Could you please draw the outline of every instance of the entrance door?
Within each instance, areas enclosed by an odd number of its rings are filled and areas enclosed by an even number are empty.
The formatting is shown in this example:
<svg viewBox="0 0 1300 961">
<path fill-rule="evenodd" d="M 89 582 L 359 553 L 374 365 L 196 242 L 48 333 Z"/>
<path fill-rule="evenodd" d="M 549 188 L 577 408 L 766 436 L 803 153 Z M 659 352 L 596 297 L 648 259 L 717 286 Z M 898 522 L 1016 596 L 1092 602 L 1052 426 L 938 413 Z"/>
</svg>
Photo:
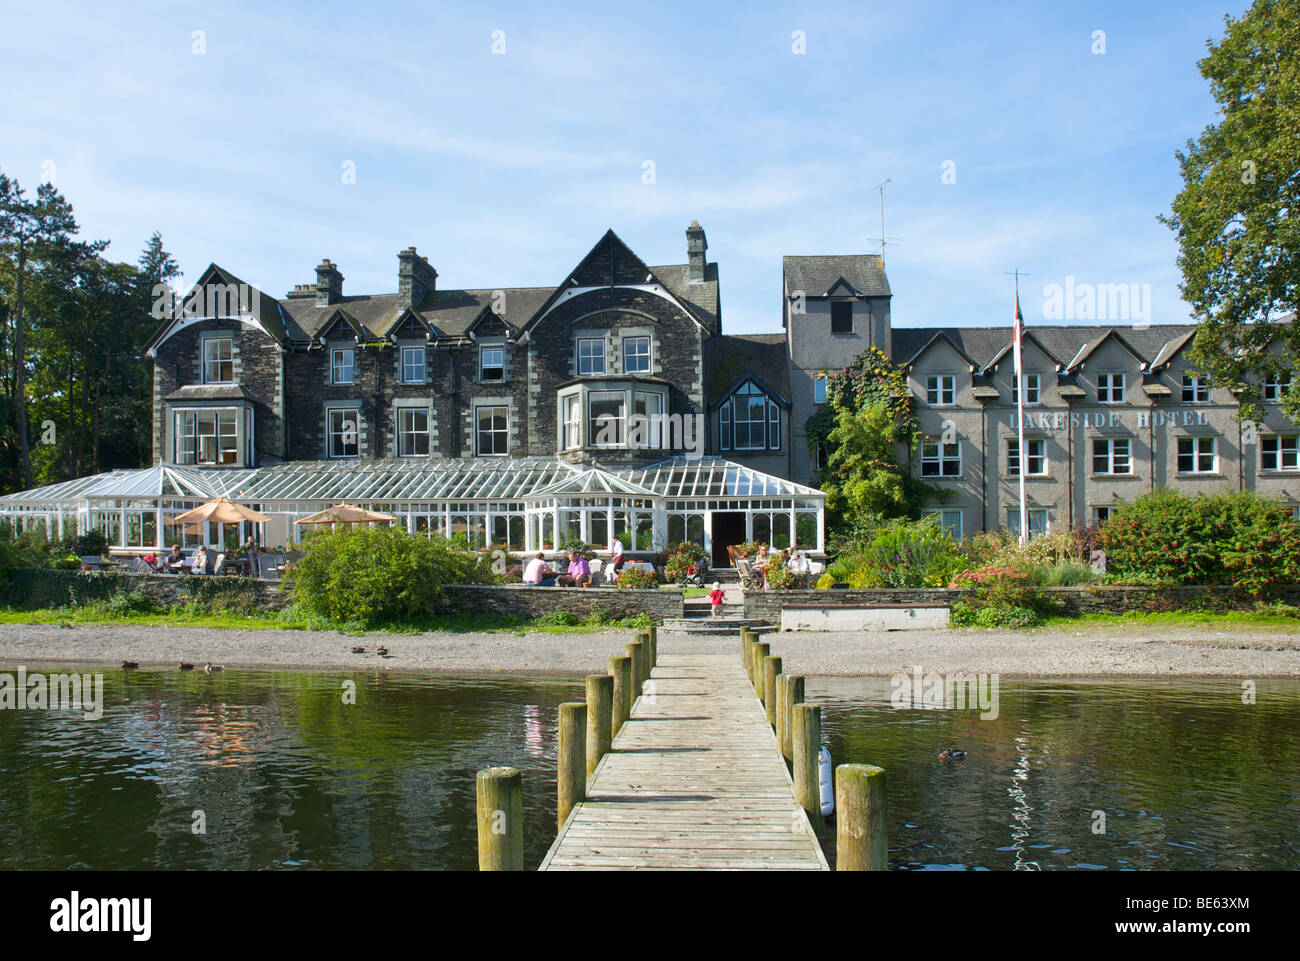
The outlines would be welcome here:
<svg viewBox="0 0 1300 961">
<path fill-rule="evenodd" d="M 746 516 L 744 512 L 713 512 L 712 517 L 712 566 L 720 568 L 732 567 L 726 547 L 738 545 L 745 541 L 746 525 Z"/>
</svg>

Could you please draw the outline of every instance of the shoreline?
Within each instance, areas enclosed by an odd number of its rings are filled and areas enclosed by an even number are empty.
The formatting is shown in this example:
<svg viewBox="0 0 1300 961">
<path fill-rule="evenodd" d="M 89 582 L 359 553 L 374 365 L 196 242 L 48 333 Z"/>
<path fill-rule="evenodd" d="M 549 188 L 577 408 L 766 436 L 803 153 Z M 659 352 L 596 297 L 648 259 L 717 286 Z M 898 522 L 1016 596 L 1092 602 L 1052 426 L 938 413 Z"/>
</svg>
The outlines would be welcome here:
<svg viewBox="0 0 1300 961">
<path fill-rule="evenodd" d="M 608 657 L 624 654 L 631 630 L 568 634 L 499 632 L 353 636 L 327 631 L 163 627 L 159 626 L 0 624 L 0 669 L 21 664 L 72 664 L 118 666 L 124 661 L 138 662 L 141 669 L 176 668 L 180 662 L 221 664 L 227 669 L 307 671 L 396 671 L 488 677 L 499 674 L 566 678 L 606 672 Z M 1199 632 L 1189 627 L 1115 627 L 1087 633 L 1056 629 L 1007 632 L 967 629 L 882 632 L 764 632 L 763 637 L 782 655 L 786 669 L 812 677 L 888 676 L 920 666 L 929 673 L 995 673 L 1008 678 L 1300 677 L 1300 636 L 1261 629 Z M 703 636 L 660 630 L 660 652 L 739 651 L 736 636 Z M 382 645 L 391 655 L 383 658 L 374 652 Z M 365 647 L 365 654 L 350 653 L 353 646 Z"/>
</svg>

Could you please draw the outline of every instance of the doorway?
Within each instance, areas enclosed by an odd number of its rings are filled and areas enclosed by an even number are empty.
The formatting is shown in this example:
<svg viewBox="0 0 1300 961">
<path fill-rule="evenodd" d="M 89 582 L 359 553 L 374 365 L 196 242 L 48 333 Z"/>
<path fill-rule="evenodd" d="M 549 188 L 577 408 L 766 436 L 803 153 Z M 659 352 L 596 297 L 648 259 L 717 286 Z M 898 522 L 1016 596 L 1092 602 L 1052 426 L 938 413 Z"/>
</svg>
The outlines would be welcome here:
<svg viewBox="0 0 1300 961">
<path fill-rule="evenodd" d="M 712 565 L 717 568 L 728 568 L 733 565 L 725 548 L 743 543 L 746 538 L 746 514 L 742 512 L 712 512 Z"/>
</svg>

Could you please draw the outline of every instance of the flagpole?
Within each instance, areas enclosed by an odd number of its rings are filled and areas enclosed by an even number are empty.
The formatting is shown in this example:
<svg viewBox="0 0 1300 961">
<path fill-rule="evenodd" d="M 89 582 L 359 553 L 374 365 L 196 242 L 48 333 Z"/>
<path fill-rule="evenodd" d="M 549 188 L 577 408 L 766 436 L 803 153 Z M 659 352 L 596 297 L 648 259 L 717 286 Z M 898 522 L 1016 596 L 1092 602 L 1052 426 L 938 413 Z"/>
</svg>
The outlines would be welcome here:
<svg viewBox="0 0 1300 961">
<path fill-rule="evenodd" d="M 1016 300 L 1014 324 L 1014 363 L 1017 386 L 1017 426 L 1019 461 L 1018 479 L 1019 483 L 1019 511 L 1020 521 L 1019 542 L 1022 546 L 1028 542 L 1027 511 L 1025 480 L 1028 458 L 1025 446 L 1023 410 L 1024 396 L 1024 383 L 1021 340 L 1023 323 L 1018 298 L 1018 275 L 1016 285 Z"/>
</svg>

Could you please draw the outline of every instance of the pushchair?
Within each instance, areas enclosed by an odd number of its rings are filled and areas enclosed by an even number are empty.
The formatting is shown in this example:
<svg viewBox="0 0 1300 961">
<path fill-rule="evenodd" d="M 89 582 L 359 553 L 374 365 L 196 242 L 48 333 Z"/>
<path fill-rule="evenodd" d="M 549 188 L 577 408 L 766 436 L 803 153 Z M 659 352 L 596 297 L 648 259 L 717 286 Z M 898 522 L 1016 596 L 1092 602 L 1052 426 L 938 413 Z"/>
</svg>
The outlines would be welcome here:
<svg viewBox="0 0 1300 961">
<path fill-rule="evenodd" d="M 683 582 L 683 586 L 704 586 L 709 570 L 708 554 L 704 552 L 687 570 Z"/>
</svg>

